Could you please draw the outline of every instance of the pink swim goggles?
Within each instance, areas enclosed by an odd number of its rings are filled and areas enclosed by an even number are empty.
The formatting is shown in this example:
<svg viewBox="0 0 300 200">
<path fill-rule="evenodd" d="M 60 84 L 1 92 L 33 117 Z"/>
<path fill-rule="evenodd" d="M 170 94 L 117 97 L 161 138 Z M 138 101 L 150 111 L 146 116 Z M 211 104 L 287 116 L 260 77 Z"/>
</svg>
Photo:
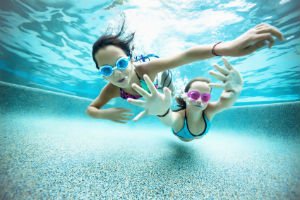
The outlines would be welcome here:
<svg viewBox="0 0 300 200">
<path fill-rule="evenodd" d="M 192 101 L 195 101 L 199 99 L 200 98 L 202 99 L 200 100 L 204 103 L 207 103 L 210 99 L 211 98 L 211 94 L 209 93 L 203 93 L 201 94 L 200 92 L 196 91 L 188 91 L 190 92 L 186 93 L 188 98 Z"/>
</svg>

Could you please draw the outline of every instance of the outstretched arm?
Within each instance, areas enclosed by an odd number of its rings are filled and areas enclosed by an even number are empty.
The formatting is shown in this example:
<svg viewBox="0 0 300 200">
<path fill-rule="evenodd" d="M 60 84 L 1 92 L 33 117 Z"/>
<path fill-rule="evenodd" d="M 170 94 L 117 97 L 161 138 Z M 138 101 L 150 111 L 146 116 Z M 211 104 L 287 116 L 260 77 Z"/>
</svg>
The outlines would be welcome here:
<svg viewBox="0 0 300 200">
<path fill-rule="evenodd" d="M 216 78 L 217 79 L 223 82 L 224 83 L 211 83 L 209 84 L 211 87 L 222 88 L 224 89 L 218 101 L 214 103 L 212 103 L 208 110 L 210 116 L 212 119 L 214 115 L 232 106 L 236 101 L 241 92 L 243 85 L 243 80 L 239 72 L 230 65 L 228 61 L 224 58 L 222 58 L 225 66 L 225 68 L 221 68 L 220 66 L 216 65 L 214 65 L 215 69 L 220 73 L 218 73 L 214 71 L 210 71 L 210 74 Z"/>
<path fill-rule="evenodd" d="M 141 64 L 142 67 L 151 78 L 151 75 L 156 74 L 162 71 L 180 66 L 199 60 L 210 58 L 216 55 L 229 56 L 234 56 L 234 57 L 247 55 L 255 51 L 268 43 L 269 49 L 273 46 L 275 37 L 282 41 L 284 38 L 282 34 L 279 30 L 272 26 L 268 24 L 259 24 L 232 41 L 224 42 L 218 44 L 202 45 L 196 46 L 178 54 L 170 57 L 157 59 L 146 63 Z"/>
<path fill-rule="evenodd" d="M 119 89 L 109 83 L 103 88 L 97 98 L 90 104 L 86 110 L 86 113 L 90 116 L 94 118 L 103 119 L 107 119 L 115 122 L 122 123 L 126 123 L 131 117 L 133 115 L 130 110 L 122 108 L 112 108 L 102 109 L 102 107 L 106 104 L 113 98 L 117 97 L 119 94 Z"/>
</svg>

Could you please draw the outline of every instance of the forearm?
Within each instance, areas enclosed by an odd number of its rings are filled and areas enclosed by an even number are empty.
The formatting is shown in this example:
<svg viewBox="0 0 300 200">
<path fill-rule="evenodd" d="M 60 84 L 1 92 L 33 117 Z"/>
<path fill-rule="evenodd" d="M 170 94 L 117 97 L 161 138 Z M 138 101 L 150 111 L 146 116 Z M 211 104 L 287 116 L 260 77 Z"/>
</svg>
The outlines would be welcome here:
<svg viewBox="0 0 300 200">
<path fill-rule="evenodd" d="M 233 106 L 233 105 L 237 100 L 241 92 L 242 91 L 236 91 L 230 90 L 232 91 L 224 91 L 221 96 L 220 100 L 219 100 L 222 106 L 222 109 L 229 108 Z"/>
<path fill-rule="evenodd" d="M 107 119 L 108 113 L 109 113 L 109 109 L 99 109 L 95 107 L 91 106 L 89 106 L 86 111 L 86 113 L 90 116 L 94 118 L 103 119 Z"/>
<path fill-rule="evenodd" d="M 191 48 L 187 50 L 186 54 L 187 56 L 187 60 L 189 60 L 189 62 L 198 61 L 196 60 L 201 60 L 213 57 L 217 55 L 228 56 L 230 55 L 229 51 L 230 43 L 228 42 L 223 42 L 216 44 L 202 45 L 196 46 Z M 216 54 L 213 54 L 214 53 Z"/>
<path fill-rule="evenodd" d="M 169 109 L 167 114 L 163 116 L 159 116 L 161 117 L 158 116 L 160 120 L 161 122 L 167 126 L 172 127 L 174 123 L 175 119 L 175 117 L 174 113 L 171 109 L 171 108 Z"/>
</svg>

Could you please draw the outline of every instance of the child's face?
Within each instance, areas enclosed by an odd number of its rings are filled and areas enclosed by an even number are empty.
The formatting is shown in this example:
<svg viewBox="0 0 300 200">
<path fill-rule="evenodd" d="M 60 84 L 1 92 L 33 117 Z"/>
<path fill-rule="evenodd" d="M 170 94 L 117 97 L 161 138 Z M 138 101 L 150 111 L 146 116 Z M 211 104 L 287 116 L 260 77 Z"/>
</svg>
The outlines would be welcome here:
<svg viewBox="0 0 300 200">
<path fill-rule="evenodd" d="M 188 92 L 195 91 L 199 92 L 201 95 L 206 94 L 210 94 L 211 89 L 208 83 L 200 81 L 196 81 L 192 83 L 190 89 L 189 88 Z M 186 102 L 187 106 L 192 106 L 193 108 L 197 108 L 203 110 L 205 110 L 209 102 L 210 101 L 205 101 L 201 98 L 196 99 L 198 100 L 192 100 L 191 98 L 185 97 L 187 98 L 184 98 Z"/>
<path fill-rule="evenodd" d="M 121 48 L 111 45 L 110 45 L 100 49 L 99 49 L 95 55 L 95 58 L 98 64 L 99 68 L 101 68 L 101 66 L 106 65 L 115 66 L 118 59 L 122 57 L 127 57 L 127 56 Z M 107 77 L 105 75 L 104 78 L 114 85 L 121 88 L 125 88 L 130 86 L 131 72 L 133 68 L 132 62 L 129 62 L 128 67 L 124 70 L 120 70 L 116 69 L 114 70 L 112 75 Z"/>
</svg>

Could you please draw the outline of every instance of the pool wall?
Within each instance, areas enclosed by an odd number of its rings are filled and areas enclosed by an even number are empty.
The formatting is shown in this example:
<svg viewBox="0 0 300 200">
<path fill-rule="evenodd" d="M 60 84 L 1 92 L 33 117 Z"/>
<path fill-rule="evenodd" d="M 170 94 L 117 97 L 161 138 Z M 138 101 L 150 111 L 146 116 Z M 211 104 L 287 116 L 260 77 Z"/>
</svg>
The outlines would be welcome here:
<svg viewBox="0 0 300 200">
<path fill-rule="evenodd" d="M 221 131 L 225 133 L 232 130 L 239 131 L 242 133 L 249 131 L 253 134 L 264 134 L 281 135 L 285 137 L 299 137 L 300 131 L 300 102 L 293 102 L 289 103 L 280 103 L 265 105 L 257 105 L 234 107 L 221 113 L 214 118 L 213 123 L 213 129 Z M 16 114 L 19 116 L 33 115 L 46 116 L 55 116 L 71 118 L 81 118 L 85 120 L 93 120 L 86 115 L 85 110 L 92 100 L 58 93 L 11 84 L 0 82 L 1 102 L 1 115 Z M 144 120 L 140 123 L 154 123 L 152 117 L 148 117 L 147 120 Z"/>
</svg>

